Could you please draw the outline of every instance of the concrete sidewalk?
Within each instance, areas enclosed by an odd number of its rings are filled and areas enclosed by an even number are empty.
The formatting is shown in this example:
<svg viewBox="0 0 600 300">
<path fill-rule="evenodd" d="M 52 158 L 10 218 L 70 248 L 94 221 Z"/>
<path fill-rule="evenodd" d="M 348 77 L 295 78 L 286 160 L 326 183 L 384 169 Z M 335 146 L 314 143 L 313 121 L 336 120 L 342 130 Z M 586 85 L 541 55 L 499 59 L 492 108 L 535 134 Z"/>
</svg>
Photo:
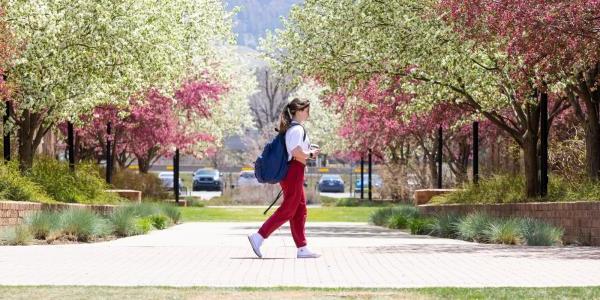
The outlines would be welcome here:
<svg viewBox="0 0 600 300">
<path fill-rule="evenodd" d="M 40 285 L 179 286 L 238 286 L 261 287 L 284 286 L 325 287 L 435 287 L 444 286 L 467 287 L 526 286 L 534 287 L 549 286 L 579 286 L 600 285 L 600 248 L 580 247 L 515 247 L 477 244 L 460 241 L 419 236 L 358 223 L 308 223 L 307 234 L 310 247 L 324 256 L 317 259 L 295 259 L 295 249 L 287 226 L 280 229 L 263 246 L 264 259 L 256 259 L 250 247 L 245 234 L 257 230 L 259 223 L 188 223 L 142 236 L 137 236 L 103 243 L 53 246 L 0 247 L 0 285 Z"/>
</svg>

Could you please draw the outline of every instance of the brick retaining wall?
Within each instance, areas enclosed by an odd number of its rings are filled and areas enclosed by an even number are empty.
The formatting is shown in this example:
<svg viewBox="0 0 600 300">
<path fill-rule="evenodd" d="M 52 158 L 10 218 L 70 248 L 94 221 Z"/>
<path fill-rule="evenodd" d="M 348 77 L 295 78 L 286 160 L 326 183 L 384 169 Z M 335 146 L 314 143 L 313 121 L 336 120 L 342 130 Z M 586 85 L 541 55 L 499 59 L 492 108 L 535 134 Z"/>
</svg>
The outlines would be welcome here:
<svg viewBox="0 0 600 300">
<path fill-rule="evenodd" d="M 446 213 L 465 214 L 472 212 L 479 211 L 495 217 L 529 217 L 545 221 L 551 224 L 564 228 L 564 241 L 568 243 L 587 245 L 600 246 L 600 202 L 557 202 L 553 203 L 525 203 L 503 204 L 485 204 L 475 205 L 459 204 L 431 205 L 422 205 L 418 206 L 420 212 L 425 215 L 446 214 Z"/>
<path fill-rule="evenodd" d="M 31 202 L 9 201 L 0 201 L 0 227 L 5 226 L 12 226 L 21 224 L 26 216 L 41 210 L 48 211 L 59 211 L 70 208 L 89 209 L 103 215 L 107 215 L 111 213 L 115 206 L 113 205 L 93 205 L 75 204 L 67 203 L 45 204 Z"/>
</svg>

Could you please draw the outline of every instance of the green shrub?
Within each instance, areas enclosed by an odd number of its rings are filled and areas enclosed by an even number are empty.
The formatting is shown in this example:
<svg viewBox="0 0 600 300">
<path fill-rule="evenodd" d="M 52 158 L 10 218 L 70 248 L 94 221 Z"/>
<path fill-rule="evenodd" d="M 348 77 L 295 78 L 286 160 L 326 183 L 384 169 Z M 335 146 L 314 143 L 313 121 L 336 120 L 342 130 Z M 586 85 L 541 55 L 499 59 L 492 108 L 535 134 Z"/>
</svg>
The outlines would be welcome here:
<svg viewBox="0 0 600 300">
<path fill-rule="evenodd" d="M 156 174 L 151 173 L 145 174 L 127 169 L 122 169 L 115 173 L 113 177 L 112 184 L 115 188 L 122 189 L 132 189 L 141 191 L 144 199 L 152 199 L 161 200 L 168 199 L 171 195 L 171 193 L 167 191 L 162 182 Z"/>
<path fill-rule="evenodd" d="M 495 219 L 489 224 L 487 229 L 484 232 L 484 238 L 487 242 L 492 243 L 498 244 L 519 245 L 523 243 L 522 229 L 521 228 L 522 222 L 517 219 Z"/>
<path fill-rule="evenodd" d="M 382 226 L 389 226 L 394 217 L 399 223 L 393 226 L 401 226 L 400 228 L 407 228 L 406 226 L 402 227 L 402 217 L 403 218 L 408 220 L 413 218 L 418 217 L 419 213 L 417 208 L 413 206 L 409 205 L 400 205 L 393 207 L 384 207 L 377 210 L 372 213 L 370 217 L 370 223 L 375 225 Z M 403 216 L 401 217 L 395 217 L 397 216 Z"/>
<path fill-rule="evenodd" d="M 383 207 L 392 205 L 392 203 L 390 202 L 376 201 L 369 201 L 364 199 L 350 198 L 340 198 L 342 199 L 338 199 L 335 203 L 335 206 L 340 207 L 376 207 L 381 206 Z M 323 196 L 320 197 L 323 198 Z"/>
<path fill-rule="evenodd" d="M 54 212 L 45 211 L 41 211 L 33 214 L 26 218 L 26 223 L 28 227 L 34 238 L 39 239 L 46 239 L 50 234 L 52 232 L 58 229 L 60 224 L 60 217 L 58 213 Z"/>
<path fill-rule="evenodd" d="M 455 192 L 433 197 L 430 202 L 432 204 L 455 203 L 507 203 L 524 202 L 524 180 L 521 176 L 505 175 L 497 175 L 492 177 L 480 180 L 478 184 L 465 184 L 462 189 Z"/>
<path fill-rule="evenodd" d="M 321 205 L 324 206 L 328 206 L 328 207 L 332 206 L 336 206 L 337 204 L 338 199 L 332 197 L 322 196 L 320 198 Z"/>
<path fill-rule="evenodd" d="M 48 195 L 40 185 L 32 181 L 27 177 L 23 176 L 19 170 L 18 165 L 16 161 L 12 161 L 8 164 L 0 164 L 0 199 L 3 199 L 17 201 L 26 201 L 46 203 L 52 203 L 57 202 L 49 195 Z"/>
<path fill-rule="evenodd" d="M 432 218 L 422 218 L 418 217 L 416 218 L 410 219 L 409 224 L 409 226 L 411 234 L 418 235 L 426 235 L 431 234 L 434 221 Z"/>
<path fill-rule="evenodd" d="M 335 202 L 335 206 L 342 207 L 350 207 L 367 206 L 371 205 L 372 201 L 368 201 L 354 198 L 340 198 L 342 199 L 337 199 Z"/>
<path fill-rule="evenodd" d="M 456 229 L 457 223 L 459 220 L 459 216 L 455 214 L 446 214 L 444 215 L 440 215 L 436 216 L 432 219 L 431 230 L 431 235 L 444 238 L 457 238 L 458 234 Z"/>
<path fill-rule="evenodd" d="M 150 218 L 152 222 L 152 226 L 157 229 L 161 230 L 166 228 L 169 220 L 168 217 L 162 214 L 157 214 L 159 215 L 154 215 L 150 216 Z"/>
<path fill-rule="evenodd" d="M 88 163 L 78 163 L 73 174 L 69 169 L 68 163 L 58 161 L 52 158 L 41 158 L 34 161 L 32 169 L 27 172 L 27 177 L 31 180 L 42 186 L 45 191 L 55 199 L 60 202 L 83 203 L 115 203 L 119 201 L 119 197 L 105 191 L 108 187 L 103 179 L 98 174 L 97 168 L 94 164 Z"/>
<path fill-rule="evenodd" d="M 430 203 L 434 204 L 457 203 L 473 204 L 478 203 L 482 204 L 495 203 L 511 203 L 539 201 L 549 202 L 568 201 L 600 201 L 600 185 L 588 179 L 573 181 L 566 180 L 559 176 L 550 176 L 547 197 L 543 198 L 535 198 L 527 199 L 524 192 L 525 186 L 524 178 L 522 176 L 506 175 L 497 175 L 492 177 L 480 180 L 479 185 L 467 184 L 462 187 L 463 189 L 452 193 L 436 196 L 431 199 Z"/>
<path fill-rule="evenodd" d="M 135 226 L 135 230 L 137 234 L 145 234 L 149 232 L 152 228 L 153 224 L 152 218 L 150 217 L 145 217 L 141 218 L 135 218 L 134 220 Z"/>
<path fill-rule="evenodd" d="M 564 230 L 544 222 L 537 220 L 528 218 L 521 220 L 520 225 L 521 229 L 521 233 L 525 241 L 528 246 L 545 246 L 562 245 L 562 237 L 564 233 Z"/>
<path fill-rule="evenodd" d="M 205 207 L 206 205 L 206 200 L 203 200 L 196 197 L 186 197 L 185 200 L 187 204 L 188 207 Z"/>
<path fill-rule="evenodd" d="M 208 200 L 207 201 L 206 205 L 211 206 L 216 206 L 235 205 L 239 203 L 236 203 L 231 195 L 223 194 L 220 196 L 214 197 Z"/>
<path fill-rule="evenodd" d="M 31 244 L 33 237 L 30 232 L 27 226 L 23 225 L 18 225 L 18 226 L 10 228 L 5 229 L 2 233 L 0 237 L 2 244 L 11 245 L 27 245 Z"/>
<path fill-rule="evenodd" d="M 407 216 L 403 214 L 392 214 L 389 220 L 389 222 L 388 227 L 392 229 L 405 229 L 409 227 L 409 223 L 413 220 Z"/>
<path fill-rule="evenodd" d="M 61 220 L 61 229 L 63 233 L 69 237 L 76 239 L 77 241 L 86 242 L 95 237 L 104 234 L 106 223 L 102 218 L 95 213 L 86 209 L 69 209 L 62 212 L 60 216 Z"/>
<path fill-rule="evenodd" d="M 492 221 L 490 217 L 482 213 L 473 213 L 461 218 L 460 218 L 456 226 L 458 237 L 463 240 L 481 242 L 485 241 L 484 231 L 489 228 L 490 223 Z"/>
</svg>

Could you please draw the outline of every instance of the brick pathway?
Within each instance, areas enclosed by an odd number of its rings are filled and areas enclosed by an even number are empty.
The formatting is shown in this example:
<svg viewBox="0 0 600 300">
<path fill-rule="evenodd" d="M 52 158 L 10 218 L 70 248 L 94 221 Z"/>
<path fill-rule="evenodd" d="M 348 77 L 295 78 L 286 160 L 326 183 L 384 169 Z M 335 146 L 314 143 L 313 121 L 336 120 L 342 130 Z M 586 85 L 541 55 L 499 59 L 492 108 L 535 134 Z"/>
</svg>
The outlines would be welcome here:
<svg viewBox="0 0 600 300">
<path fill-rule="evenodd" d="M 104 243 L 92 244 L 47 246 L 0 247 L 0 285 L 101 285 L 122 286 L 145 285 L 170 286 L 252 286 L 365 287 L 419 287 L 442 286 L 472 287 L 495 286 L 575 286 L 600 285 L 600 248 L 580 247 L 507 247 L 495 245 L 484 245 L 452 240 L 409 235 L 405 233 L 357 223 L 310 223 L 307 232 L 310 247 L 324 255 L 318 259 L 295 260 L 295 249 L 287 226 L 281 229 L 265 243 L 263 253 L 266 259 L 256 259 L 246 239 L 247 233 L 257 229 L 258 223 L 188 223 L 165 230 L 153 232 L 149 235 L 132 237 Z"/>
</svg>

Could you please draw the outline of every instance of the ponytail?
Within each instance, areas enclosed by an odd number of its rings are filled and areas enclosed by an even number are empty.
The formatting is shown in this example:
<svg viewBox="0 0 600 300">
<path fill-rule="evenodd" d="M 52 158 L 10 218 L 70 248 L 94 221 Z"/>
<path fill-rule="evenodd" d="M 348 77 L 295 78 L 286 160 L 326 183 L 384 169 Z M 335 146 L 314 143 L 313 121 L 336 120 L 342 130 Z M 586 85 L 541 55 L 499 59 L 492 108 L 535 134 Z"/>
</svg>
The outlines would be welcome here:
<svg viewBox="0 0 600 300">
<path fill-rule="evenodd" d="M 290 126 L 292 120 L 292 116 L 291 112 L 289 108 L 289 104 L 286 104 L 280 114 L 279 119 L 279 125 L 277 131 L 282 134 L 284 134 Z"/>
</svg>

